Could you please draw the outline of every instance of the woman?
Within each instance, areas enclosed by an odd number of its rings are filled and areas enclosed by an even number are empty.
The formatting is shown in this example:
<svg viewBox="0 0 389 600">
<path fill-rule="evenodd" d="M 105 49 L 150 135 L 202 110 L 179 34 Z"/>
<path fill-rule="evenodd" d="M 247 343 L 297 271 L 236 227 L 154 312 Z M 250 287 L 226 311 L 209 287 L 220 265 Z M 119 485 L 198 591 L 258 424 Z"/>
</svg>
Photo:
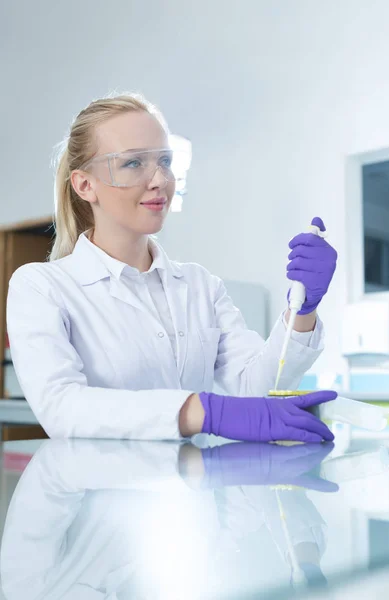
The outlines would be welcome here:
<svg viewBox="0 0 389 600">
<path fill-rule="evenodd" d="M 49 262 L 24 265 L 14 273 L 9 286 L 7 321 L 13 361 L 23 392 L 43 427 L 51 437 L 82 437 L 172 439 L 204 432 L 242 440 L 277 440 L 320 441 L 334 438 L 326 426 L 302 408 L 336 398 L 334 392 L 320 392 L 301 398 L 270 400 L 263 397 L 274 384 L 288 314 L 280 318 L 266 344 L 256 332 L 248 331 L 243 319 L 227 295 L 222 281 L 196 264 L 180 264 L 169 260 L 160 246 L 149 236 L 161 230 L 176 187 L 167 128 L 155 108 L 139 96 L 125 95 L 95 100 L 76 117 L 56 172 L 56 239 Z M 316 307 L 327 290 L 336 266 L 336 252 L 323 240 L 307 233 L 292 240 L 293 251 L 288 273 L 291 279 L 300 279 L 307 287 L 307 300 L 299 316 L 280 386 L 294 388 L 321 351 L 322 326 L 316 316 Z M 215 380 L 230 396 L 210 394 Z"/>
</svg>

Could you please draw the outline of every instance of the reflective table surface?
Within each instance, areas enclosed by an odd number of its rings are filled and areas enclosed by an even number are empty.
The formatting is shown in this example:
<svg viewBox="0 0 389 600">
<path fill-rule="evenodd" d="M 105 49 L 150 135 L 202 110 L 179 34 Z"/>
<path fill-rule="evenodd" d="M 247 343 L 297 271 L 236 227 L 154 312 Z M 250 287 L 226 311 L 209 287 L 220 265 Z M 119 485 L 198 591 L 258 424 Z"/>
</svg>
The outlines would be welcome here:
<svg viewBox="0 0 389 600">
<path fill-rule="evenodd" d="M 285 446 L 274 444 L 218 443 L 203 436 L 196 443 L 77 440 L 66 441 L 6 442 L 2 446 L 1 495 L 2 542 L 1 551 L 1 583 L 3 597 L 7 599 L 52 600 L 179 600 L 230 600 L 306 598 L 360 598 L 389 598 L 389 579 L 386 571 L 389 564 L 389 440 L 354 442 L 346 452 L 330 444 Z"/>
</svg>

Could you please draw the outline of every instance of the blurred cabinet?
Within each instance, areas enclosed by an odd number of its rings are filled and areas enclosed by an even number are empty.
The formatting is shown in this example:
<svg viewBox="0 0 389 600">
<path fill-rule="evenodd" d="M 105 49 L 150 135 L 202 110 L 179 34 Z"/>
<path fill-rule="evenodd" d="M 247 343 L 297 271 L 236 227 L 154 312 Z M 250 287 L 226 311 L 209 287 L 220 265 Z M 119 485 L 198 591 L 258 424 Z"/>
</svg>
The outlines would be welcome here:
<svg viewBox="0 0 389 600">
<path fill-rule="evenodd" d="M 50 252 L 54 235 L 54 228 L 51 216 L 40 219 L 27 221 L 0 227 L 0 366 L 0 401 L 4 399 L 21 398 L 21 393 L 13 370 L 12 359 L 9 353 L 6 325 L 6 306 L 9 280 L 16 269 L 24 264 L 32 262 L 45 262 Z M 28 439 L 45 435 L 43 429 L 34 425 L 10 425 L 2 424 L 2 431 L 3 439 Z"/>
<path fill-rule="evenodd" d="M 39 425 L 18 424 L 14 424 L 1 423 L 1 441 L 3 442 L 19 440 L 24 440 L 43 439 L 48 437 L 46 433 L 43 428 Z"/>
<path fill-rule="evenodd" d="M 257 283 L 227 280 L 224 280 L 225 287 L 234 304 L 241 312 L 249 329 L 256 331 L 266 340 L 270 332 L 269 325 L 269 297 L 268 290 L 263 286 Z"/>
</svg>

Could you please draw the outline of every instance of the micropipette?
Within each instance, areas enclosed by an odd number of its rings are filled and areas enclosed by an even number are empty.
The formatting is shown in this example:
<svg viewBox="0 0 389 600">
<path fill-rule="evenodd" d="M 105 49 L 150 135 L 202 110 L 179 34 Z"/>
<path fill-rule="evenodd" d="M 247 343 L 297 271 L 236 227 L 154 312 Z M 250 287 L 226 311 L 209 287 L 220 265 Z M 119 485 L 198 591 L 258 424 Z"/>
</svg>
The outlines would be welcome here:
<svg viewBox="0 0 389 600">
<path fill-rule="evenodd" d="M 289 298 L 289 307 L 290 313 L 289 320 L 281 352 L 274 390 L 277 390 L 279 382 L 285 363 L 285 359 L 292 332 L 293 331 L 297 314 L 301 309 L 306 297 L 306 291 L 304 285 L 298 281 L 293 281 L 290 289 Z M 309 233 L 325 238 L 327 235 L 326 231 L 321 231 L 320 227 L 314 224 L 316 220 L 314 218 L 309 228 Z"/>
</svg>

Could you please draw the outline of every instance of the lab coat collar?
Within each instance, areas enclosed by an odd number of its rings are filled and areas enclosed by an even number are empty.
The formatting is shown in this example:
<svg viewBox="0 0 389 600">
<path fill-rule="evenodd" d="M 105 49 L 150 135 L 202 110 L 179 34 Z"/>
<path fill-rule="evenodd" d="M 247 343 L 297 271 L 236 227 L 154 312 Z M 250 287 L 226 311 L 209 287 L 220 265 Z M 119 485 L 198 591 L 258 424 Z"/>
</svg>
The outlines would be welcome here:
<svg viewBox="0 0 389 600">
<path fill-rule="evenodd" d="M 90 285 L 102 279 L 113 276 L 115 279 L 119 279 L 124 270 L 128 276 L 139 276 L 139 271 L 118 260 L 111 257 L 92 243 L 84 232 L 79 237 L 71 256 L 73 269 L 74 273 L 81 285 Z M 153 262 L 149 272 L 159 268 L 162 278 L 177 277 L 179 278 L 183 276 L 182 270 L 178 264 L 170 261 L 163 249 L 153 238 L 149 238 L 149 242 L 153 258 Z"/>
</svg>

